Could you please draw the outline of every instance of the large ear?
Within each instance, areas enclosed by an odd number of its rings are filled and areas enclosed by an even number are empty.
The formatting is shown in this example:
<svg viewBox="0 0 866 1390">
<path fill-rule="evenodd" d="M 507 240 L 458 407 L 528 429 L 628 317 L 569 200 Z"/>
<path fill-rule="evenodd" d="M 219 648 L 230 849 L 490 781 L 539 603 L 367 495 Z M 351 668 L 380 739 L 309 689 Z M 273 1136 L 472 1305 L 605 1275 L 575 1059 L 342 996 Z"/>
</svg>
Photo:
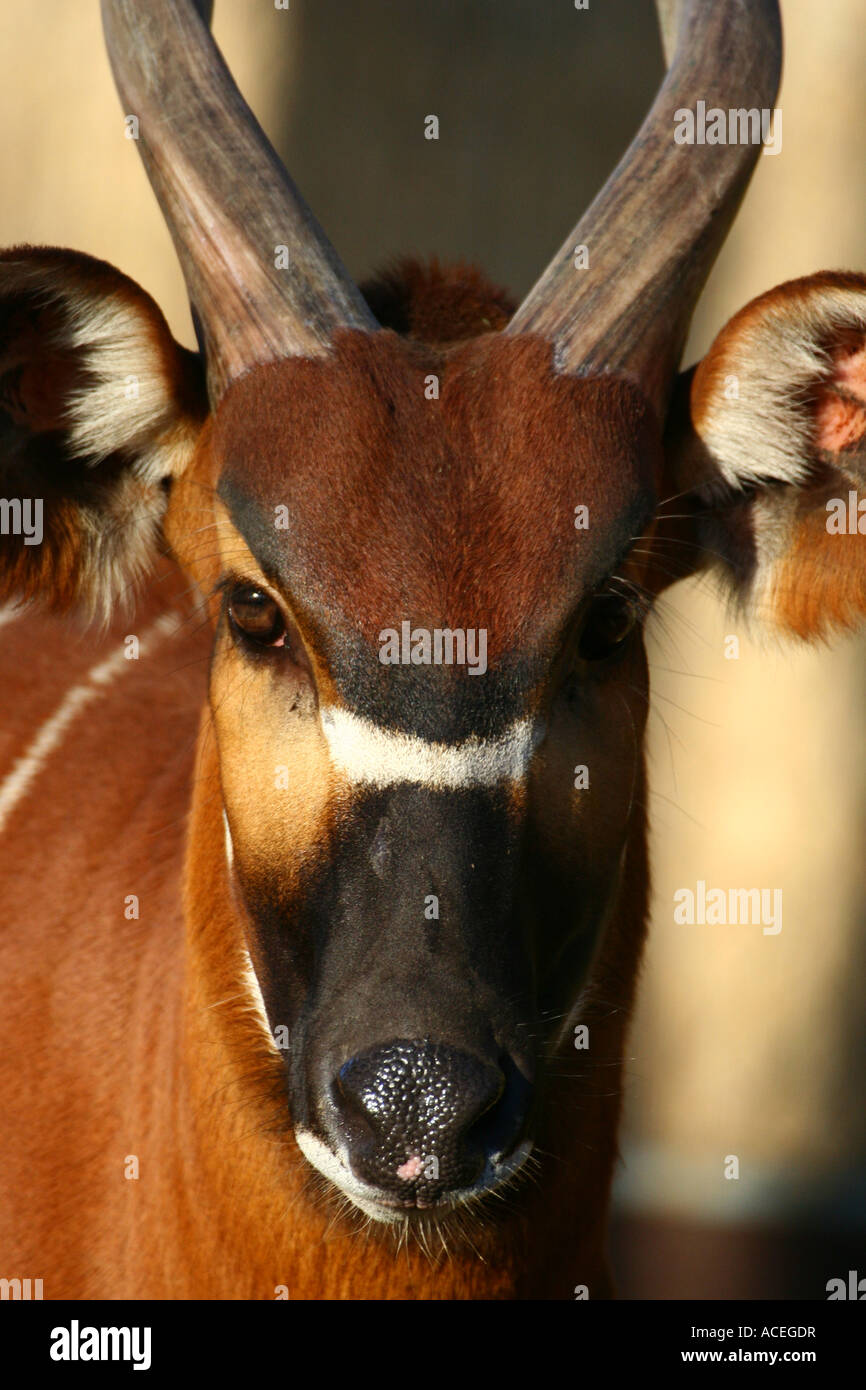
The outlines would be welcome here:
<svg viewBox="0 0 866 1390">
<path fill-rule="evenodd" d="M 699 565 L 717 565 L 746 611 L 764 623 L 807 639 L 833 628 L 850 628 L 866 618 L 866 276 L 841 273 L 825 273 L 784 284 L 750 303 L 719 334 L 706 358 L 680 381 L 669 418 L 665 449 L 670 472 L 665 484 L 669 500 L 660 513 L 690 515 L 691 523 L 677 538 L 680 557 L 692 546 Z"/>
<path fill-rule="evenodd" d="M 39 599 L 57 611 L 79 603 L 89 614 L 104 618 L 150 566 L 157 553 L 169 479 L 186 468 L 207 411 L 200 359 L 174 342 L 159 308 L 139 286 L 106 263 L 65 249 L 18 247 L 0 255 L 0 599 Z"/>
</svg>

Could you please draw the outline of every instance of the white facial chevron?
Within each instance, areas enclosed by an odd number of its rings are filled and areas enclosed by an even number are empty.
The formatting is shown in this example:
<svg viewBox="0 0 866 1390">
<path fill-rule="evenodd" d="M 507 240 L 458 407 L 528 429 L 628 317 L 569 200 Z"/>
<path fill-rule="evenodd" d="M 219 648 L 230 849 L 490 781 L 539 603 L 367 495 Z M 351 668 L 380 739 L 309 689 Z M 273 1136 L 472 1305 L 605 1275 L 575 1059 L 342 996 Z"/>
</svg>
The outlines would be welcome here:
<svg viewBox="0 0 866 1390">
<path fill-rule="evenodd" d="M 339 707 L 326 707 L 322 713 L 322 725 L 334 765 L 354 782 L 380 788 L 399 782 L 413 783 L 441 790 L 488 787 L 507 780 L 520 780 L 526 775 L 534 751 L 545 734 L 541 720 L 529 718 L 519 719 L 497 738 L 485 739 L 474 736 L 457 745 L 432 742 L 416 736 L 390 731 Z"/>
</svg>

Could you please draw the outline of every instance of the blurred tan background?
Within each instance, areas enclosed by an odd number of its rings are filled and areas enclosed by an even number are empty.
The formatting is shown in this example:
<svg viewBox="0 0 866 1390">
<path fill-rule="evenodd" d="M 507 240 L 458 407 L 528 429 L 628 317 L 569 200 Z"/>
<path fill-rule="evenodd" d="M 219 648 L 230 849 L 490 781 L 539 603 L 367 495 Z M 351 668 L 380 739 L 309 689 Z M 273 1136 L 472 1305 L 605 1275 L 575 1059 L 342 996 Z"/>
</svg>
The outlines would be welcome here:
<svg viewBox="0 0 866 1390">
<path fill-rule="evenodd" d="M 629 1052 L 627 1113 L 613 1238 L 621 1292 L 630 1297 L 824 1297 L 826 1280 L 856 1267 L 866 1274 L 866 970 L 866 720 L 866 639 L 849 640 L 819 652 L 761 650 L 704 587 L 688 584 L 674 592 L 650 635 L 655 690 L 650 743 L 655 905 L 638 1022 Z M 215 33 L 244 93 L 351 270 L 360 279 L 399 251 L 475 260 L 519 295 L 526 290 L 622 153 L 648 105 L 663 70 L 652 5 L 636 0 L 598 0 L 580 13 L 566 0 L 294 0 L 285 12 L 268 0 L 216 0 Z M 104 55 L 96 0 L 0 0 L 0 115 L 4 132 L 0 245 L 26 241 L 74 246 L 115 262 L 155 295 L 180 340 L 194 345 L 180 272 L 122 116 Z M 733 311 L 776 282 L 823 268 L 866 269 L 866 37 L 861 0 L 784 0 L 783 152 L 760 158 L 750 192 L 696 316 L 687 362 L 701 354 Z M 758 927 L 676 926 L 672 893 L 699 880 L 721 887 L 782 887 L 783 931 L 766 937 Z M 440 117 L 440 141 L 422 139 L 427 114 Z M 725 660 L 725 636 L 740 637 L 740 659 Z M 739 1158 L 739 1179 L 723 1177 L 727 1155 Z"/>
</svg>

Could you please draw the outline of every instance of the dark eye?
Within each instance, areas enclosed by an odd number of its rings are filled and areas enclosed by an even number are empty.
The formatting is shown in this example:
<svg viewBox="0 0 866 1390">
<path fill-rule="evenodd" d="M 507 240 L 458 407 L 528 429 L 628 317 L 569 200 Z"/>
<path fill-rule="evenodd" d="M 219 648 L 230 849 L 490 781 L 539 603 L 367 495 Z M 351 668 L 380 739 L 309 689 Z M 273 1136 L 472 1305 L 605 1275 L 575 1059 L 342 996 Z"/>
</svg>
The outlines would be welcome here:
<svg viewBox="0 0 866 1390">
<path fill-rule="evenodd" d="M 245 586 L 235 590 L 229 598 L 228 611 L 231 624 L 244 638 L 258 646 L 276 648 L 285 646 L 287 633 L 286 622 L 278 604 L 265 592 L 252 586 Z"/>
<path fill-rule="evenodd" d="M 591 600 L 586 613 L 579 640 L 579 656 L 586 661 L 599 661 L 611 656 L 624 644 L 636 626 L 639 614 L 637 604 L 628 596 L 617 593 L 601 593 Z"/>
</svg>

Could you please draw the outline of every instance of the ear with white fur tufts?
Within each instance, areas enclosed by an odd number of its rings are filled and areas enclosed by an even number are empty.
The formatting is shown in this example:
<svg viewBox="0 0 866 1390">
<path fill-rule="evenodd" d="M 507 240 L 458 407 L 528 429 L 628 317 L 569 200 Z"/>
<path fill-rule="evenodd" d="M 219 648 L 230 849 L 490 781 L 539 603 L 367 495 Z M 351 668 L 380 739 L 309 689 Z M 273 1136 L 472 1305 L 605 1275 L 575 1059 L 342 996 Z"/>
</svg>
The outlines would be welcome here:
<svg viewBox="0 0 866 1390">
<path fill-rule="evenodd" d="M 669 469 L 662 517 L 689 512 L 693 520 L 674 542 L 683 557 L 692 546 L 697 559 L 685 568 L 717 565 L 746 613 L 776 629 L 808 639 L 834 628 L 851 628 L 866 618 L 866 276 L 829 272 L 786 283 L 752 301 L 722 330 L 702 363 L 681 378 L 668 420 L 666 451 Z M 662 545 L 672 523 L 661 521 L 657 535 Z"/>
<path fill-rule="evenodd" d="M 0 544 L 0 599 L 38 600 L 58 612 L 78 604 L 88 615 L 104 619 L 150 567 L 157 554 L 169 479 L 186 468 L 208 409 L 199 357 L 174 342 L 158 306 L 137 284 L 104 262 L 64 249 L 19 247 L 0 253 L 0 492 L 4 506 Z"/>
</svg>

